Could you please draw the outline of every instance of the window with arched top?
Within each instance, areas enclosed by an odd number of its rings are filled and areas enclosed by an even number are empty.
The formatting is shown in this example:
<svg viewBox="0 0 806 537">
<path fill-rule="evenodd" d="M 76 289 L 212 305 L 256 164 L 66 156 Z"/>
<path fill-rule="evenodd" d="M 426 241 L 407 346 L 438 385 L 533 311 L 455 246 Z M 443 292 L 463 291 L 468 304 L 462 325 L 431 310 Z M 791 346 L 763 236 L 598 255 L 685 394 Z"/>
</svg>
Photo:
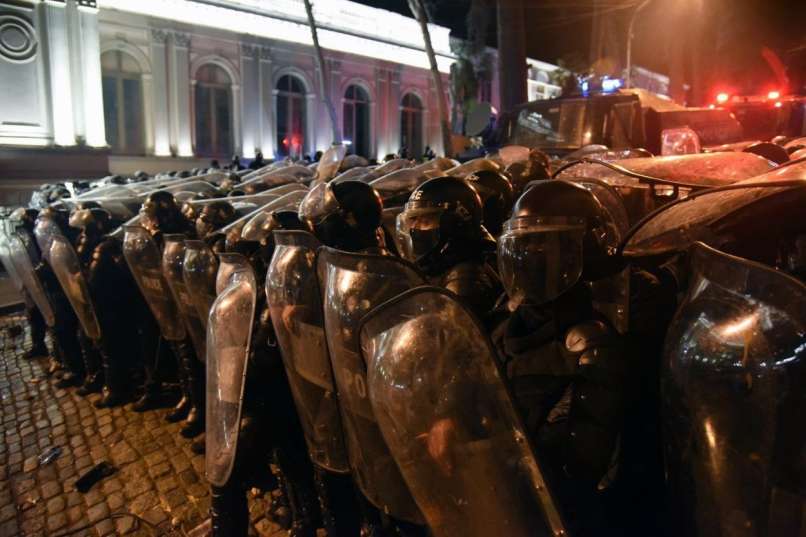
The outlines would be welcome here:
<svg viewBox="0 0 806 537">
<path fill-rule="evenodd" d="M 106 138 L 112 153 L 140 155 L 145 153 L 142 78 L 140 66 L 133 56 L 119 50 L 107 51 L 101 55 L 103 104 Z"/>
<path fill-rule="evenodd" d="M 305 108 L 305 87 L 303 83 L 298 77 L 291 75 L 284 75 L 278 79 L 275 89 L 277 93 L 275 115 L 277 127 L 277 153 L 281 156 L 301 156 L 304 144 Z"/>
<path fill-rule="evenodd" d="M 365 157 L 369 157 L 370 148 L 369 137 L 370 103 L 369 96 L 363 88 L 357 85 L 351 85 L 347 88 L 343 101 L 343 136 L 345 141 L 349 141 L 348 152 L 360 155 Z"/>
<path fill-rule="evenodd" d="M 194 103 L 195 117 L 195 153 L 200 156 L 228 157 L 233 153 L 232 102 L 232 82 L 227 72 L 220 66 L 213 64 L 205 64 L 198 69 L 195 76 L 195 99 Z"/>
<path fill-rule="evenodd" d="M 419 97 L 412 93 L 408 93 L 402 97 L 401 106 L 401 150 L 405 149 L 409 156 L 415 158 L 420 158 L 423 154 L 423 143 L 422 139 L 423 125 L 423 107 Z"/>
</svg>

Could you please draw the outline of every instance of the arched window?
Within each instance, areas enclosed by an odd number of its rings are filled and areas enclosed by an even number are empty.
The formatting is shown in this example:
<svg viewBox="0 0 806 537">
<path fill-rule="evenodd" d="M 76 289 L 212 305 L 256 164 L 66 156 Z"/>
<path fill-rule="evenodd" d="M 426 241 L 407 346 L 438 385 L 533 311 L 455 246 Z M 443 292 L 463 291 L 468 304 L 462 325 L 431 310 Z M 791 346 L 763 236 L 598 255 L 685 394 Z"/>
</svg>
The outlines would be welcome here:
<svg viewBox="0 0 806 537">
<path fill-rule="evenodd" d="M 344 140 L 352 142 L 348 148 L 348 152 L 360 155 L 365 157 L 369 157 L 369 97 L 366 91 L 358 85 L 350 85 L 346 90 L 343 102 L 343 131 Z"/>
<path fill-rule="evenodd" d="M 197 155 L 204 156 L 229 157 L 233 152 L 232 139 L 232 100 L 231 79 L 224 69 L 214 64 L 205 64 L 196 71 L 195 96 L 195 151 Z"/>
<path fill-rule="evenodd" d="M 305 87 L 300 79 L 292 75 L 284 75 L 279 79 L 275 88 L 277 92 L 276 107 L 277 137 L 277 153 L 281 156 L 301 156 L 304 144 L 305 106 Z"/>
<path fill-rule="evenodd" d="M 103 102 L 106 137 L 113 153 L 126 154 L 145 154 L 142 82 L 142 78 L 139 64 L 132 56 L 118 50 L 103 53 L 101 57 Z"/>
<path fill-rule="evenodd" d="M 407 93 L 403 98 L 401 104 L 401 147 L 406 149 L 410 157 L 416 158 L 420 158 L 423 153 L 422 137 L 423 125 L 423 108 L 419 97 L 411 93 Z"/>
</svg>

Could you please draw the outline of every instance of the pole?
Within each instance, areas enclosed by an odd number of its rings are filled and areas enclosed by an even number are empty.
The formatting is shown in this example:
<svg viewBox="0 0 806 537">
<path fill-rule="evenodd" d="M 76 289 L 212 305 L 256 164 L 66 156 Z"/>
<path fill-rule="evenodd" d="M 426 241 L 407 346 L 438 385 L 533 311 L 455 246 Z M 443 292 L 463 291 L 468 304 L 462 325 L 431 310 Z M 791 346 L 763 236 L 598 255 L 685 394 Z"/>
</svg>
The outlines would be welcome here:
<svg viewBox="0 0 806 537">
<path fill-rule="evenodd" d="M 625 87 L 628 88 L 632 87 L 632 46 L 634 25 L 636 21 L 638 13 L 652 1 L 650 0 L 643 0 L 636 8 L 631 16 L 628 28 L 626 55 L 626 66 Z"/>
</svg>

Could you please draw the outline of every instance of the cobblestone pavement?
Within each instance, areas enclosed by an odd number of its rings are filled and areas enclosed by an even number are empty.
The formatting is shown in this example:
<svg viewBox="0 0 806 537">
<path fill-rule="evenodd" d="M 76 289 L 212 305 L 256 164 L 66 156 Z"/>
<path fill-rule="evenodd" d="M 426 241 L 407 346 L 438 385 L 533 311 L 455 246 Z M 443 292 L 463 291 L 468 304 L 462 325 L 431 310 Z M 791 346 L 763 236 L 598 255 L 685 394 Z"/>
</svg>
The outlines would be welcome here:
<svg viewBox="0 0 806 537">
<path fill-rule="evenodd" d="M 192 454 L 189 441 L 179 435 L 180 424 L 168 424 L 164 419 L 167 409 L 136 413 L 125 407 L 98 410 L 91 404 L 99 395 L 82 398 L 74 393 L 74 389 L 64 390 L 54 387 L 55 380 L 45 377 L 45 359 L 25 360 L 21 356 L 30 345 L 26 330 L 16 337 L 10 335 L 14 326 L 25 328 L 24 318 L 19 316 L 0 317 L 0 421 L 0 537 L 25 536 L 55 536 L 83 526 L 90 527 L 70 534 L 82 536 L 184 534 L 206 520 L 210 503 L 209 488 L 204 478 L 204 456 Z M 270 495 L 255 491 L 249 496 L 254 533 L 263 537 L 284 535 L 281 530 L 264 517 Z M 85 495 L 75 491 L 73 484 L 82 473 L 104 459 L 113 464 L 118 472 L 94 485 Z M 38 456 L 55 445 L 62 449 L 61 456 L 47 464 L 39 464 Z M 134 513 L 159 528 L 152 528 L 130 516 L 117 518 L 117 513 Z"/>
</svg>

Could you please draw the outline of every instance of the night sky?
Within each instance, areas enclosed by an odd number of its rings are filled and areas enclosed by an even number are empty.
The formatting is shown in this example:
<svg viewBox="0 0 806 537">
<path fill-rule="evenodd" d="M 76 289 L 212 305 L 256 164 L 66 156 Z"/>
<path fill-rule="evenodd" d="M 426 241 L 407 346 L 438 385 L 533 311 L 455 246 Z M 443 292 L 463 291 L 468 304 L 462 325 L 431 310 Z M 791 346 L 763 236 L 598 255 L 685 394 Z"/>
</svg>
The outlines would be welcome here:
<svg viewBox="0 0 806 537">
<path fill-rule="evenodd" d="M 668 74 L 670 52 L 685 35 L 681 30 L 699 23 L 704 31 L 701 48 L 692 48 L 693 39 L 689 38 L 687 54 L 701 54 L 708 70 L 729 82 L 751 84 L 773 76 L 761 58 L 760 51 L 763 46 L 770 47 L 787 65 L 795 88 L 803 84 L 806 59 L 806 0 L 653 0 L 637 19 L 634 52 L 634 63 Z M 560 57 L 587 60 L 590 48 L 591 16 L 592 0 L 525 0 L 527 9 L 527 55 L 555 64 Z M 451 28 L 453 35 L 466 36 L 465 17 L 471 0 L 431 0 L 435 22 Z M 636 0 L 601 0 L 613 14 L 615 27 L 619 29 L 611 39 L 623 49 L 627 23 Z M 410 16 L 407 0 L 355 0 Z M 489 17 L 489 44 L 495 46 L 495 0 L 485 0 Z"/>
</svg>

